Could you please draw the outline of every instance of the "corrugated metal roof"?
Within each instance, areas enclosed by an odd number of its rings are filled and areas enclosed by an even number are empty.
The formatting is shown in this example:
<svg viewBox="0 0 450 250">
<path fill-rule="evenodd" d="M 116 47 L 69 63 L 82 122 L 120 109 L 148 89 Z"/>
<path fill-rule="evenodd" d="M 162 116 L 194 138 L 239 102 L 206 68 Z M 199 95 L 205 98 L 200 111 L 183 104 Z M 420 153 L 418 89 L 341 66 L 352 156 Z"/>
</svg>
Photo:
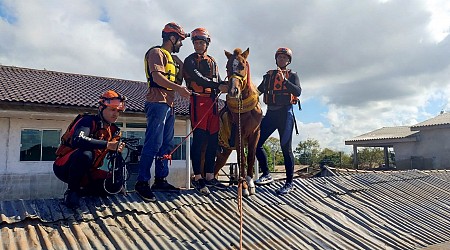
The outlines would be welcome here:
<svg viewBox="0 0 450 250">
<path fill-rule="evenodd" d="M 295 180 L 296 191 L 284 196 L 276 196 L 274 190 L 281 186 L 280 182 L 257 189 L 257 195 L 244 200 L 244 228 L 243 243 L 244 249 L 416 249 L 450 241 L 450 172 L 444 171 L 412 171 L 355 174 L 351 176 L 338 176 Z M 181 195 L 157 193 L 158 201 L 154 203 L 145 203 L 134 193 L 124 196 L 119 195 L 106 198 L 83 198 L 81 209 L 75 211 L 69 210 L 55 199 L 6 201 L 0 203 L 0 222 L 1 228 L 0 249 L 212 249 L 237 249 L 239 245 L 239 221 L 235 186 L 228 191 L 214 193 L 208 197 L 202 196 L 193 191 L 183 191 Z"/>
<path fill-rule="evenodd" d="M 345 141 L 347 142 L 362 141 L 378 140 L 391 139 L 396 139 L 407 138 L 419 132 L 417 131 L 411 131 L 409 126 L 398 126 L 394 127 L 384 127 L 367 133 L 353 138 Z"/>
<path fill-rule="evenodd" d="M 426 127 L 437 126 L 450 125 L 450 113 L 442 113 L 437 116 L 420 123 L 416 124 L 412 126 L 411 127 L 412 130 L 418 130 L 421 128 Z"/>
</svg>

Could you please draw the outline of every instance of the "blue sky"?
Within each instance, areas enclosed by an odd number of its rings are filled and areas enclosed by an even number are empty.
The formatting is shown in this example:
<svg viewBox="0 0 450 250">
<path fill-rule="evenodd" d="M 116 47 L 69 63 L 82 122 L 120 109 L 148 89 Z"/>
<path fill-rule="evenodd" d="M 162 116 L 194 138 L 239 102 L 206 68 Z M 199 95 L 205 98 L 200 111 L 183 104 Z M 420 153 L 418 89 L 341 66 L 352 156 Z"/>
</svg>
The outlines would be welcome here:
<svg viewBox="0 0 450 250">
<path fill-rule="evenodd" d="M 161 44 L 161 30 L 166 23 L 174 21 L 182 25 L 187 32 L 201 26 L 207 28 L 212 36 L 209 52 L 218 62 L 221 75 L 225 75 L 225 61 L 224 50 L 232 51 L 235 47 L 250 48 L 249 58 L 253 83 L 259 84 L 265 72 L 275 67 L 274 53 L 278 47 L 289 47 L 293 52 L 293 60 L 290 67 L 299 74 L 303 91 L 301 98 L 303 110 L 296 113 L 300 135 L 294 135 L 293 146 L 309 138 L 318 140 L 321 146 L 351 152 L 351 146 L 345 146 L 345 140 L 382 127 L 414 124 L 435 116 L 442 110 L 450 111 L 450 40 L 448 36 L 450 23 L 450 0 L 418 0 L 304 1 L 300 0 L 282 1 L 229 1 L 183 0 L 161 1 L 148 0 L 118 1 L 96 0 L 50 0 L 46 1 L 0 0 L 0 64 L 92 75 L 145 81 L 143 66 L 143 56 L 149 47 Z M 183 59 L 194 51 L 190 40 L 186 40 L 178 56 Z"/>
</svg>

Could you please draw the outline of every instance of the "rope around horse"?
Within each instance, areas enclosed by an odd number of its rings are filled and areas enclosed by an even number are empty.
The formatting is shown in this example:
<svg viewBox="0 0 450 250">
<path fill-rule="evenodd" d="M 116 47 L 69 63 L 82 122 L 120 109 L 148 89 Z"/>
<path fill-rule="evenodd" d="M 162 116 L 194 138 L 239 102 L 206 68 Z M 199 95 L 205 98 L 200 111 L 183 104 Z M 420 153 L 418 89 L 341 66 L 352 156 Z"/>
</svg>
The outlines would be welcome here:
<svg viewBox="0 0 450 250">
<path fill-rule="evenodd" d="M 240 249 L 242 249 L 243 245 L 243 205 L 242 201 L 243 185 L 244 180 L 242 176 L 241 170 L 243 165 L 242 159 L 243 159 L 242 155 L 240 155 L 239 160 L 239 170 L 238 172 L 240 177 L 238 187 L 238 207 L 240 218 Z M 241 152 L 243 146 L 242 143 L 242 135 L 241 118 L 242 104 L 242 100 L 239 96 L 238 101 L 238 105 L 239 109 L 238 116 L 238 131 L 239 137 L 238 144 L 239 152 Z"/>
</svg>

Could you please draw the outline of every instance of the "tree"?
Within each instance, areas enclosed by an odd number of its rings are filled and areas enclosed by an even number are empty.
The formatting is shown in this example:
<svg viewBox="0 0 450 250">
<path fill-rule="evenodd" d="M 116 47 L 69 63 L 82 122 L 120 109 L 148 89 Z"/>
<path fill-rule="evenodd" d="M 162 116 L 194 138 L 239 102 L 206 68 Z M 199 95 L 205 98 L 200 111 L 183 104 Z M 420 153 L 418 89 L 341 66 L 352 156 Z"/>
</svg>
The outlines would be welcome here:
<svg viewBox="0 0 450 250">
<path fill-rule="evenodd" d="M 318 163 L 318 159 L 317 158 L 320 151 L 320 145 L 318 141 L 319 140 L 308 138 L 307 140 L 298 144 L 294 151 L 295 156 L 296 154 L 296 159 L 298 159 L 300 163 L 300 164 L 307 165 L 313 165 L 314 163 Z"/>
<path fill-rule="evenodd" d="M 281 149 L 280 140 L 277 138 L 273 137 L 269 137 L 266 141 L 264 145 L 266 145 L 270 150 L 268 153 L 266 150 L 266 153 L 271 154 L 272 158 L 272 166 L 274 169 L 275 164 L 279 164 L 280 160 L 280 155 Z M 283 162 L 283 161 L 284 160 L 280 161 Z"/>
<path fill-rule="evenodd" d="M 264 143 L 263 148 L 266 153 L 267 157 L 267 164 L 270 172 L 274 171 L 273 158 L 272 158 L 273 156 L 271 152 L 271 151 L 270 147 L 265 144 Z"/>
<path fill-rule="evenodd" d="M 384 152 L 381 148 L 377 148 L 373 147 L 373 148 L 369 147 L 365 147 L 358 151 L 358 159 L 359 165 L 362 169 L 378 167 L 380 165 L 384 163 Z"/>
</svg>

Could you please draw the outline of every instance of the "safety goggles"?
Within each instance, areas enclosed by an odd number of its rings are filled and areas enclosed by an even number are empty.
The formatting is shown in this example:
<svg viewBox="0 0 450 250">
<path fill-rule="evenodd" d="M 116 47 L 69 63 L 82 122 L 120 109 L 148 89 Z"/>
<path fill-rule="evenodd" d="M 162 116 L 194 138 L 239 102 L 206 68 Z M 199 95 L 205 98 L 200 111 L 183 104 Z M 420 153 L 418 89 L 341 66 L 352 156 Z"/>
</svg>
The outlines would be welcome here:
<svg viewBox="0 0 450 250">
<path fill-rule="evenodd" d="M 126 107 L 125 106 L 125 101 L 121 99 L 117 98 L 114 98 L 110 99 L 104 99 L 104 105 L 109 107 L 114 108 L 120 111 L 124 111 Z"/>
</svg>

